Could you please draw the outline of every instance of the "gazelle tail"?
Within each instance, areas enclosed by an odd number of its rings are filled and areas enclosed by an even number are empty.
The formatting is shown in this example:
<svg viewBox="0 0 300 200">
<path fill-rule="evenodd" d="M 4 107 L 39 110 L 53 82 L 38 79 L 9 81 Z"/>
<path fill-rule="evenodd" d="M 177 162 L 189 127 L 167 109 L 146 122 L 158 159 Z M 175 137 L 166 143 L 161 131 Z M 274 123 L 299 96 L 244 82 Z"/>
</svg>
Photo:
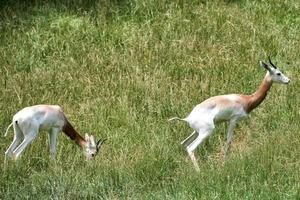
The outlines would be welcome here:
<svg viewBox="0 0 300 200">
<path fill-rule="evenodd" d="M 169 121 L 178 120 L 184 121 L 186 120 L 178 117 L 174 117 L 167 120 Z"/>
<path fill-rule="evenodd" d="M 12 122 L 7 128 L 5 133 L 4 136 L 5 138 L 7 136 L 8 132 L 8 131 L 13 124 Z"/>
</svg>

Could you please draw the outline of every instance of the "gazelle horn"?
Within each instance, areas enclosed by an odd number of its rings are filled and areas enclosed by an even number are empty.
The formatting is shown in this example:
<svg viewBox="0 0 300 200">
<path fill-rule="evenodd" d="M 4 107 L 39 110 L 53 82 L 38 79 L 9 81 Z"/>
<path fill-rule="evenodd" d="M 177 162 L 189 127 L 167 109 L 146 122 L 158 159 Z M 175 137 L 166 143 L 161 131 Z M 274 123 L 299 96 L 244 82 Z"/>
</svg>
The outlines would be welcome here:
<svg viewBox="0 0 300 200">
<path fill-rule="evenodd" d="M 268 57 L 270 64 L 274 67 L 272 68 L 277 69 L 277 66 L 276 68 L 275 64 L 272 63 L 270 56 Z"/>
</svg>

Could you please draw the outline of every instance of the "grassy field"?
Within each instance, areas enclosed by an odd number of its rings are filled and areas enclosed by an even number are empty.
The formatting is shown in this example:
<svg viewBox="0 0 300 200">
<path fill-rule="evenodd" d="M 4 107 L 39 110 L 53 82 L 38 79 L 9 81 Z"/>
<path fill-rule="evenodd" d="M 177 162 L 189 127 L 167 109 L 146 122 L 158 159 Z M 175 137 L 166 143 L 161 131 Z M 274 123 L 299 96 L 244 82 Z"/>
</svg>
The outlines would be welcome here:
<svg viewBox="0 0 300 200">
<path fill-rule="evenodd" d="M 11 129 L 7 138 L 2 137 L 0 144 L 0 199 L 234 199 L 300 199 L 300 116 L 299 87 L 300 59 L 300 4 L 298 0 L 283 1 L 279 0 L 270 1 L 232 0 L 193 1 L 175 0 L 113 0 L 25 1 L 9 1 L 1 2 L 0 11 L 0 127 L 3 134 L 15 113 L 23 107 L 38 104 L 58 104 L 62 106 L 68 118 L 80 133 L 88 132 L 109 139 L 94 162 L 86 162 L 82 150 L 63 134 L 58 137 L 57 158 L 54 163 L 49 157 L 48 133 L 42 132 L 24 153 L 17 163 L 11 161 L 4 167 L 4 153 L 14 137 Z M 274 61 L 293 82 L 289 85 L 273 85 L 267 99 L 249 117 L 238 125 L 229 155 L 225 160 L 222 151 L 226 136 L 227 124 L 218 125 L 214 134 L 198 150 L 196 155 L 200 165 L 200 173 L 196 173 L 189 158 L 179 143 L 193 131 L 184 122 L 168 123 L 167 119 L 174 116 L 185 117 L 193 107 L 210 96 L 229 93 L 254 93 L 266 73 L 258 65 L 258 60 L 266 60 L 269 54 Z"/>
</svg>

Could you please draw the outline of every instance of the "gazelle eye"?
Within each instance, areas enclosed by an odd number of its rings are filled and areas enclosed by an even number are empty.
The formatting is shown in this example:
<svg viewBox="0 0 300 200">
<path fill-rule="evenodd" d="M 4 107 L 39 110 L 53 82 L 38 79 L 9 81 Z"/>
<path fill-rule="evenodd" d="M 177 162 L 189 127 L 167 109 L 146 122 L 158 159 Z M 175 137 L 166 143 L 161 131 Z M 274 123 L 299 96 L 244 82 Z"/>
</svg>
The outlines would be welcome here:
<svg viewBox="0 0 300 200">
<path fill-rule="evenodd" d="M 281 76 L 281 73 L 276 73 L 277 76 Z"/>
</svg>

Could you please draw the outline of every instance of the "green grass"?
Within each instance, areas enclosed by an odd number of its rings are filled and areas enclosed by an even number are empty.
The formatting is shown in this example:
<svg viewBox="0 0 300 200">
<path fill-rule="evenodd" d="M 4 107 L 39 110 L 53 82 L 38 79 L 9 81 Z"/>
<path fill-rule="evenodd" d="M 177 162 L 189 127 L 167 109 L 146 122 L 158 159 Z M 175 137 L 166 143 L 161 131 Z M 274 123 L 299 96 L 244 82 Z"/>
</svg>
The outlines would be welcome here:
<svg viewBox="0 0 300 200">
<path fill-rule="evenodd" d="M 80 133 L 89 132 L 109 139 L 94 162 L 86 162 L 80 149 L 62 133 L 58 139 L 56 163 L 49 160 L 48 134 L 43 131 L 24 153 L 17 163 L 11 161 L 5 166 L 1 164 L 0 179 L 0 199 L 288 199 L 300 199 L 300 165 L 299 88 L 300 4 L 298 0 L 282 1 L 219 0 L 207 1 L 162 0 L 84 1 L 14 1 L 10 0 L 0 4 L 0 75 L 0 128 L 4 132 L 15 113 L 23 107 L 38 104 L 60 104 L 68 117 Z M 193 131 L 184 123 L 168 123 L 167 119 L 174 116 L 185 117 L 194 106 L 210 96 L 229 93 L 251 93 L 258 87 L 265 73 L 258 65 L 258 60 L 266 60 L 269 54 L 292 81 L 288 86 L 274 84 L 265 102 L 237 127 L 229 156 L 225 161 L 222 151 L 228 126 L 222 124 L 217 127 L 213 136 L 199 148 L 196 155 L 201 166 L 200 174 L 195 172 L 189 158 L 179 143 Z M 4 162 L 4 152 L 13 140 L 12 129 L 7 137 L 0 140 L 0 163 Z"/>
</svg>

